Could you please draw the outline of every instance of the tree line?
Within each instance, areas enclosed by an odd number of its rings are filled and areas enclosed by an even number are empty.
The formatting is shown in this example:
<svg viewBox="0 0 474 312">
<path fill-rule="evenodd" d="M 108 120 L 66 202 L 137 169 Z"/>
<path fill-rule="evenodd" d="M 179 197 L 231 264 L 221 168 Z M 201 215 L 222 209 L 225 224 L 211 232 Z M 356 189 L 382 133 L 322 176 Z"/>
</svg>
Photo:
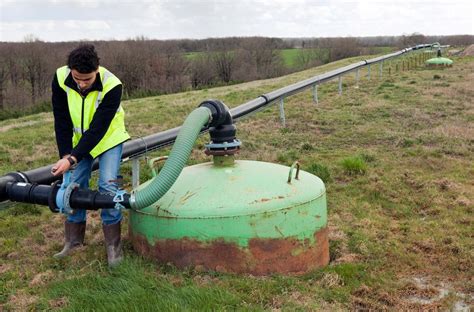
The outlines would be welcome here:
<svg viewBox="0 0 474 312">
<path fill-rule="evenodd" d="M 373 52 L 370 49 L 379 45 L 389 45 L 395 47 L 421 43 L 435 39 L 416 34 L 409 36 L 396 37 L 396 40 L 391 37 L 355 38 L 325 38 L 293 39 L 254 37 L 213 38 L 200 40 L 150 40 L 143 37 L 122 41 L 93 41 L 101 59 L 101 65 L 106 67 L 122 80 L 124 88 L 124 98 L 137 97 L 162 94 L 275 77 L 294 71 L 352 56 Z M 22 43 L 0 42 L 0 120 L 19 114 L 50 109 L 50 86 L 54 75 L 55 69 L 65 64 L 67 54 L 81 42 L 66 42 L 52 43 L 30 38 Z M 473 42 L 473 36 L 451 36 L 437 40 L 445 44 L 465 44 Z M 286 66 L 281 51 L 289 48 L 298 48 L 293 67 Z"/>
</svg>

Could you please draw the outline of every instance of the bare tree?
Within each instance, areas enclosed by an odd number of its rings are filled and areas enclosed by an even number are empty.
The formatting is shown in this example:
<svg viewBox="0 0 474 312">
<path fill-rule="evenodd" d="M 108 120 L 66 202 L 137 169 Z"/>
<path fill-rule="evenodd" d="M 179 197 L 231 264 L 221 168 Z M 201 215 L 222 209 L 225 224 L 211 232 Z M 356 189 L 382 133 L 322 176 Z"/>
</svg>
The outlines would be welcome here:
<svg viewBox="0 0 474 312">
<path fill-rule="evenodd" d="M 355 56 L 360 54 L 360 46 L 356 38 L 337 38 L 333 39 L 329 50 L 329 60 L 334 61 L 349 57 Z"/>
<path fill-rule="evenodd" d="M 172 92 L 176 92 L 184 89 L 187 83 L 187 79 L 186 75 L 188 66 L 188 62 L 184 58 L 182 53 L 177 46 L 169 44 L 164 44 L 160 51 L 160 58 L 163 65 L 164 72 L 162 73 L 160 81 L 160 86 L 166 93 Z"/>
<path fill-rule="evenodd" d="M 9 64 L 8 60 L 9 56 L 6 47 L 0 47 L 0 110 L 4 110 L 4 93 L 6 86 L 7 81 L 8 83 L 9 70 L 8 66 Z"/>
<path fill-rule="evenodd" d="M 233 76 L 234 69 L 235 51 L 219 51 L 214 53 L 213 54 L 213 59 L 217 74 L 224 83 L 228 83 L 232 80 Z"/>
<path fill-rule="evenodd" d="M 46 44 L 39 41 L 32 41 L 24 44 L 25 52 L 22 62 L 24 70 L 25 80 L 30 84 L 31 98 L 31 104 L 33 105 L 39 101 L 41 96 L 45 94 L 47 88 L 46 86 L 50 83 L 52 75 L 51 70 L 47 67 L 46 52 L 47 54 Z"/>
<path fill-rule="evenodd" d="M 6 64 L 7 63 L 2 60 L 1 62 L 0 60 L 0 110 L 3 110 L 4 108 L 4 91 L 6 86 L 6 82 L 8 78 L 9 72 Z"/>
<path fill-rule="evenodd" d="M 247 51 L 253 61 L 255 65 L 257 74 L 257 78 L 268 78 L 273 76 L 277 73 L 281 73 L 283 63 L 278 49 L 279 47 L 277 41 L 271 38 L 262 38 L 257 37 L 253 38 L 249 38 L 245 44 L 243 45 L 243 49 Z"/>
<path fill-rule="evenodd" d="M 207 86 L 212 85 L 215 79 L 215 73 L 214 69 L 212 65 L 212 61 L 211 57 L 209 53 L 203 53 L 196 56 L 191 62 L 189 67 L 189 71 L 191 83 L 192 88 L 198 88 L 202 86 Z"/>
<path fill-rule="evenodd" d="M 416 32 L 408 35 L 402 35 L 399 40 L 398 44 L 400 48 L 404 48 L 412 46 L 419 44 L 425 43 L 426 39 L 424 35 Z"/>
</svg>

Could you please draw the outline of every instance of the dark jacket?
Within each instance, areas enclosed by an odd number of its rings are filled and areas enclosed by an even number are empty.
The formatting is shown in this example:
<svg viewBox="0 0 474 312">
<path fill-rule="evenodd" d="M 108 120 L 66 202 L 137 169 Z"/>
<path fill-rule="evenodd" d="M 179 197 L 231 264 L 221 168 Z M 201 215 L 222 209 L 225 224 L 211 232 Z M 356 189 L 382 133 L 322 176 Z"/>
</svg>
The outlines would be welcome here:
<svg viewBox="0 0 474 312">
<path fill-rule="evenodd" d="M 84 132 L 77 146 L 72 148 L 73 126 L 69 111 L 66 92 L 59 85 L 56 73 L 52 82 L 52 103 L 53 109 L 56 139 L 60 158 L 65 155 L 70 154 L 77 158 L 78 161 L 85 157 L 92 157 L 88 154 L 99 142 L 105 135 L 120 105 L 122 90 L 122 85 L 118 85 L 105 94 L 101 102 L 94 115 L 88 130 Z M 85 95 L 81 93 L 72 77 L 70 72 L 64 84 L 84 97 L 91 91 L 102 91 L 103 88 L 99 73 L 98 73 L 94 83 Z"/>
</svg>

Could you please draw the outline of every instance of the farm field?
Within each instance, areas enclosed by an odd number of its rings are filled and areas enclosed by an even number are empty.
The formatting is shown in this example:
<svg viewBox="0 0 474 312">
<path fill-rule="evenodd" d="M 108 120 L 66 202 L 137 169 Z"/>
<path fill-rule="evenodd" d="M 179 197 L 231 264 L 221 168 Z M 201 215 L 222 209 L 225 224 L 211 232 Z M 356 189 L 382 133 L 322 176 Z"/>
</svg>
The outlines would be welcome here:
<svg viewBox="0 0 474 312">
<path fill-rule="evenodd" d="M 320 55 L 322 59 L 327 59 L 328 55 L 327 49 L 319 48 L 298 49 L 296 48 L 289 48 L 287 49 L 281 49 L 278 51 L 281 57 L 284 64 L 287 68 L 294 68 L 298 66 L 298 62 L 299 54 L 303 51 L 313 51 L 313 54 Z M 397 48 L 386 46 L 388 47 L 373 47 L 372 49 L 374 53 L 381 54 L 385 54 L 389 53 Z M 199 56 L 204 54 L 206 52 L 190 52 L 185 54 L 185 56 L 188 60 L 192 60 Z"/>
<path fill-rule="evenodd" d="M 319 176 L 325 181 L 327 190 L 331 261 L 328 267 L 297 276 L 275 276 L 258 277 L 189 269 L 179 270 L 169 264 L 162 265 L 143 259 L 134 252 L 126 236 L 127 222 L 123 223 L 125 262 L 115 270 L 107 269 L 99 214 L 89 212 L 85 246 L 72 256 L 63 260 L 52 259 L 52 254 L 61 250 L 63 239 L 63 216 L 50 214 L 48 207 L 18 204 L 0 208 L 0 310 L 48 310 L 63 309 L 67 311 L 99 310 L 133 311 L 180 310 L 321 310 L 330 311 L 362 309 L 371 310 L 448 310 L 467 311 L 474 303 L 473 265 L 474 177 L 474 56 L 453 57 L 454 65 L 448 68 L 426 68 L 422 66 L 406 71 L 396 71 L 395 63 L 385 64 L 382 78 L 374 68 L 369 81 L 364 70 L 356 87 L 354 75 L 343 76 L 343 94 L 338 96 L 336 81 L 319 85 L 319 104 L 314 104 L 310 90 L 285 99 L 286 127 L 280 125 L 277 105 L 273 106 L 237 123 L 237 136 L 243 143 L 239 159 L 259 160 L 289 165 L 299 159 L 303 169 Z M 270 91 L 366 58 L 362 56 L 343 60 L 282 77 L 223 87 L 124 101 L 128 131 L 135 138 L 179 126 L 188 113 L 205 99 L 214 98 L 234 107 Z M 0 174 L 36 168 L 54 162 L 57 156 L 51 112 L 0 122 Z M 203 135 L 196 144 L 188 164 L 210 161 L 202 150 L 209 136 Z M 122 172 L 130 182 L 131 164 L 125 162 Z M 143 164 L 142 180 L 151 176 Z M 168 154 L 167 148 L 150 155 Z"/>
</svg>

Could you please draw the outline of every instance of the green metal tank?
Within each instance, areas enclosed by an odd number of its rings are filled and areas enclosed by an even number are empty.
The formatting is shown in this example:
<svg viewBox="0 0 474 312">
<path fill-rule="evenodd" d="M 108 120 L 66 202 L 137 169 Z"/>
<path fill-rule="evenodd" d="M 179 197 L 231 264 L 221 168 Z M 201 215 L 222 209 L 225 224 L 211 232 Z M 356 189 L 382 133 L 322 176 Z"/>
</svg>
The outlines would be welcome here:
<svg viewBox="0 0 474 312">
<path fill-rule="evenodd" d="M 435 57 L 437 58 L 432 58 L 427 60 L 426 63 L 427 65 L 432 66 L 451 66 L 453 63 L 453 61 L 447 58 L 441 57 Z"/>
<path fill-rule="evenodd" d="M 296 180 L 294 170 L 282 165 L 255 161 L 233 161 L 233 156 L 216 156 L 212 162 L 186 167 L 168 192 L 158 201 L 152 205 L 143 209 L 130 211 L 129 235 L 134 248 L 138 253 L 162 263 L 172 263 L 178 267 L 197 267 L 208 270 L 263 275 L 274 273 L 303 273 L 315 268 L 327 265 L 329 261 L 326 197 L 324 184 L 318 177 L 301 170 Z M 145 187 L 146 183 L 138 188 Z"/>
</svg>

